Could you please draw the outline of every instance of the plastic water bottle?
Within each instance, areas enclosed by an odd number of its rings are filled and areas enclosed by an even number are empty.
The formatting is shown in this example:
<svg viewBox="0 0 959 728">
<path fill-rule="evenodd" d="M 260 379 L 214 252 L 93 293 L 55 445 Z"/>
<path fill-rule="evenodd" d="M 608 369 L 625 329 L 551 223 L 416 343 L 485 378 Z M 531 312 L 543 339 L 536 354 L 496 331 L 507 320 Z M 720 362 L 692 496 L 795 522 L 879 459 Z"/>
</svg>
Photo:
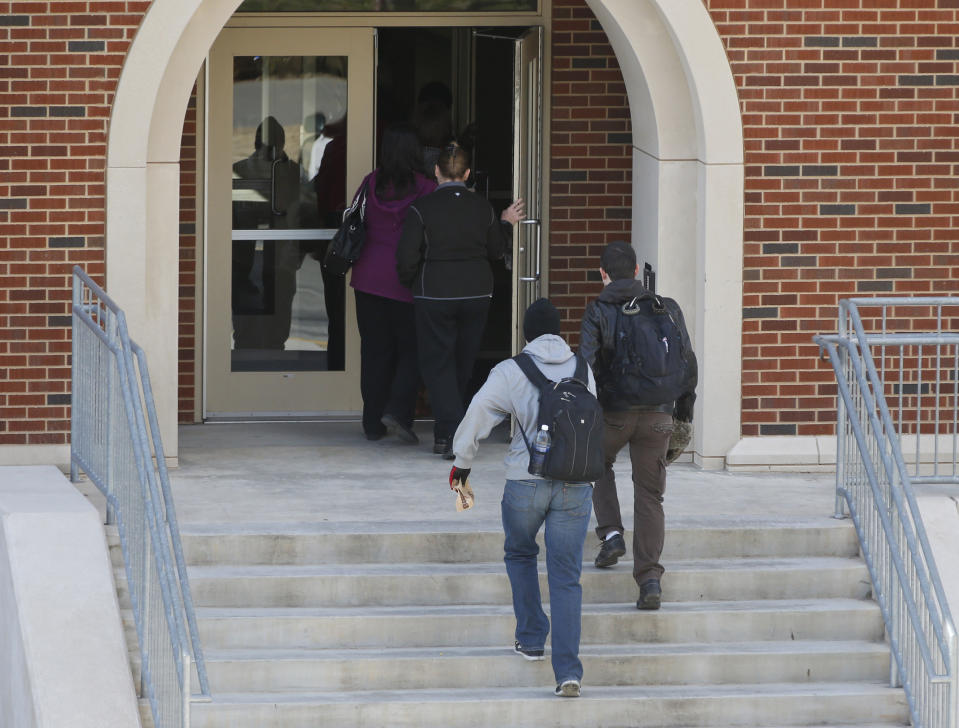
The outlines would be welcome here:
<svg viewBox="0 0 959 728">
<path fill-rule="evenodd" d="M 551 440 L 548 425 L 542 424 L 534 439 L 530 461 L 529 472 L 535 475 L 542 475 L 546 456 L 551 446 Z"/>
</svg>

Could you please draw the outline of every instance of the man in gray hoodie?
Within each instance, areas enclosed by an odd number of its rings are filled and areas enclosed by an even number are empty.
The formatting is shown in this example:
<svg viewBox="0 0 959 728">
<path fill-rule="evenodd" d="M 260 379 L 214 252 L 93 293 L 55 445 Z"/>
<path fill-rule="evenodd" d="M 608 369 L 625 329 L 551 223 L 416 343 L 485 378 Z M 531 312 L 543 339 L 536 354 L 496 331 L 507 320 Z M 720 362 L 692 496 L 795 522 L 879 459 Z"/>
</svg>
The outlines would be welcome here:
<svg viewBox="0 0 959 728">
<path fill-rule="evenodd" d="M 529 455 L 522 431 L 531 442 L 536 432 L 539 404 L 539 391 L 511 358 L 494 367 L 482 388 L 477 392 L 455 434 L 452 447 L 455 459 L 450 475 L 450 488 L 466 481 L 481 440 L 509 415 L 514 415 L 516 425 L 505 460 L 507 478 L 501 505 L 506 569 L 510 581 L 516 625 L 514 651 L 528 660 L 543 660 L 546 635 L 551 632 L 551 663 L 556 680 L 555 695 L 578 698 L 584 669 L 578 656 L 581 626 L 582 591 L 580 581 L 584 541 L 591 512 L 592 484 L 587 482 L 564 482 L 528 474 Z M 524 317 L 524 335 L 528 343 L 524 350 L 548 379 L 555 381 L 572 376 L 578 359 L 560 335 L 560 312 L 546 299 L 539 299 L 529 307 Z M 536 534 L 544 523 L 547 546 L 546 557 L 552 624 L 543 611 L 538 580 Z M 595 394 L 595 380 L 587 367 L 589 391 Z"/>
</svg>

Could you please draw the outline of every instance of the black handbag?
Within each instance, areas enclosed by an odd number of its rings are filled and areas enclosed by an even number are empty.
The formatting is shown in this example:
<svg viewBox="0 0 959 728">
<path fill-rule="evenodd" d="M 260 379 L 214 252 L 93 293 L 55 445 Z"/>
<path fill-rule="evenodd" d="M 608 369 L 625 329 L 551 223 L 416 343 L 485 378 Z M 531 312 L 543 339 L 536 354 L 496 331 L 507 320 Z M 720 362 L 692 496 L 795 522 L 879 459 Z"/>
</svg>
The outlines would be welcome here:
<svg viewBox="0 0 959 728">
<path fill-rule="evenodd" d="M 323 261 L 323 267 L 330 273 L 343 276 L 359 258 L 366 240 L 365 219 L 365 209 L 367 189 L 367 182 L 364 183 L 352 204 L 343 214 L 343 222 L 332 238 Z"/>
</svg>

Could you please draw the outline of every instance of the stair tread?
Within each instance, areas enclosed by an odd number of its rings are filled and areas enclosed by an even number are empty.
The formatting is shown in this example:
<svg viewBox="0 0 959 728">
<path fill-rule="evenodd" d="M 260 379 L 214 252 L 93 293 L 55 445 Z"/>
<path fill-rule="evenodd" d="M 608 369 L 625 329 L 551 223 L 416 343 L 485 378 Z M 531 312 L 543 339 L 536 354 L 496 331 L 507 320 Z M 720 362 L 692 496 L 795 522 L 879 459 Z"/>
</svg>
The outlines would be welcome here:
<svg viewBox="0 0 959 728">
<path fill-rule="evenodd" d="M 460 617 L 507 614 L 513 615 L 512 606 L 507 604 L 483 605 L 459 604 L 436 606 L 361 606 L 339 607 L 196 607 L 197 616 L 203 618 L 244 617 L 267 617 L 272 618 L 313 616 L 318 617 L 403 617 L 447 616 L 454 615 Z M 838 609 L 848 610 L 852 609 L 872 613 L 877 611 L 878 607 L 873 601 L 839 597 L 827 598 L 784 600 L 701 601 L 671 602 L 661 610 L 643 614 L 648 617 L 659 614 L 690 613 L 723 611 L 728 612 L 797 610 L 826 612 Z M 583 614 L 637 613 L 634 603 L 583 603 Z"/>
<path fill-rule="evenodd" d="M 587 680 L 584 684 L 582 699 L 592 700 L 615 699 L 677 699 L 735 697 L 770 697 L 784 695 L 818 697 L 851 695 L 873 698 L 902 695 L 901 690 L 876 682 L 768 683 L 729 685 L 652 685 L 630 686 L 590 686 Z M 554 696 L 542 687 L 513 687 L 509 688 L 404 689 L 400 690 L 237 693 L 214 693 L 212 703 L 194 703 L 193 708 L 210 707 L 214 708 L 219 704 L 271 704 L 377 702 L 488 702 L 500 700 L 555 700 Z"/>
<path fill-rule="evenodd" d="M 422 574 L 446 576 L 488 574 L 506 575 L 502 561 L 488 562 L 455 562 L 324 564 L 218 565 L 188 566 L 189 576 L 194 579 L 251 577 L 264 578 L 282 578 L 332 576 L 401 576 Z M 667 577 L 669 572 L 730 570 L 747 571 L 762 571 L 847 569 L 864 570 L 866 565 L 858 558 L 834 556 L 830 557 L 795 557 L 791 558 L 735 557 L 679 560 L 666 563 Z M 629 575 L 629 569 L 603 569 L 602 573 L 623 573 Z M 545 561 L 540 558 L 540 571 L 545 573 Z M 588 570 L 594 569 L 590 558 Z"/>
<path fill-rule="evenodd" d="M 667 643 L 619 644 L 582 644 L 579 655 L 602 657 L 650 656 L 684 654 L 700 655 L 781 654 L 886 654 L 890 648 L 885 643 L 860 640 L 806 640 L 772 641 L 748 642 Z M 227 648 L 204 649 L 204 655 L 208 662 L 247 660 L 357 660 L 380 659 L 400 660 L 462 658 L 514 657 L 511 646 L 453 646 L 444 647 L 312 648 Z"/>
<path fill-rule="evenodd" d="M 211 535 L 282 535 L 286 536 L 319 535 L 358 537 L 370 536 L 423 535 L 437 536 L 474 534 L 503 536 L 499 525 L 481 529 L 467 521 L 457 524 L 445 523 L 439 524 L 434 520 L 399 522 L 394 521 L 322 522 L 309 521 L 297 522 L 190 522 L 179 524 L 182 536 Z M 841 531 L 855 528 L 850 520 L 833 518 L 829 516 L 815 517 L 781 518 L 757 516 L 738 518 L 684 517 L 670 518 L 669 529 L 671 533 L 687 530 L 703 531 L 708 530 L 720 531 L 793 530 L 827 529 Z M 113 536 L 117 534 L 116 526 L 106 526 L 108 535 Z M 627 530 L 631 531 L 630 524 L 626 523 Z"/>
</svg>

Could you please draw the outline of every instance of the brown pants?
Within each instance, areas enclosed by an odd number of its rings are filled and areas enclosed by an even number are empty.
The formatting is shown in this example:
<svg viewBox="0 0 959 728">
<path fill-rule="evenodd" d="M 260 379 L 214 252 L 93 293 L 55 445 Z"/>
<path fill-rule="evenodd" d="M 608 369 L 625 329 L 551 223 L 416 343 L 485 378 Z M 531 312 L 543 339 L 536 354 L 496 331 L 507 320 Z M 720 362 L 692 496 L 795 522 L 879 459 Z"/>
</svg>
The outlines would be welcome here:
<svg viewBox="0 0 959 728">
<path fill-rule="evenodd" d="M 659 579 L 665 570 L 659 561 L 663 549 L 665 529 L 664 512 L 662 507 L 666 476 L 666 454 L 672 429 L 672 416 L 666 413 L 643 411 L 611 411 L 604 414 L 605 424 L 604 442 L 606 465 L 604 475 L 594 484 L 593 501 L 597 522 L 596 532 L 601 540 L 609 533 L 615 530 L 625 534 L 616 487 L 613 465 L 620 450 L 628 443 L 631 462 L 634 491 L 633 575 L 638 585 L 651 578 Z"/>
</svg>

